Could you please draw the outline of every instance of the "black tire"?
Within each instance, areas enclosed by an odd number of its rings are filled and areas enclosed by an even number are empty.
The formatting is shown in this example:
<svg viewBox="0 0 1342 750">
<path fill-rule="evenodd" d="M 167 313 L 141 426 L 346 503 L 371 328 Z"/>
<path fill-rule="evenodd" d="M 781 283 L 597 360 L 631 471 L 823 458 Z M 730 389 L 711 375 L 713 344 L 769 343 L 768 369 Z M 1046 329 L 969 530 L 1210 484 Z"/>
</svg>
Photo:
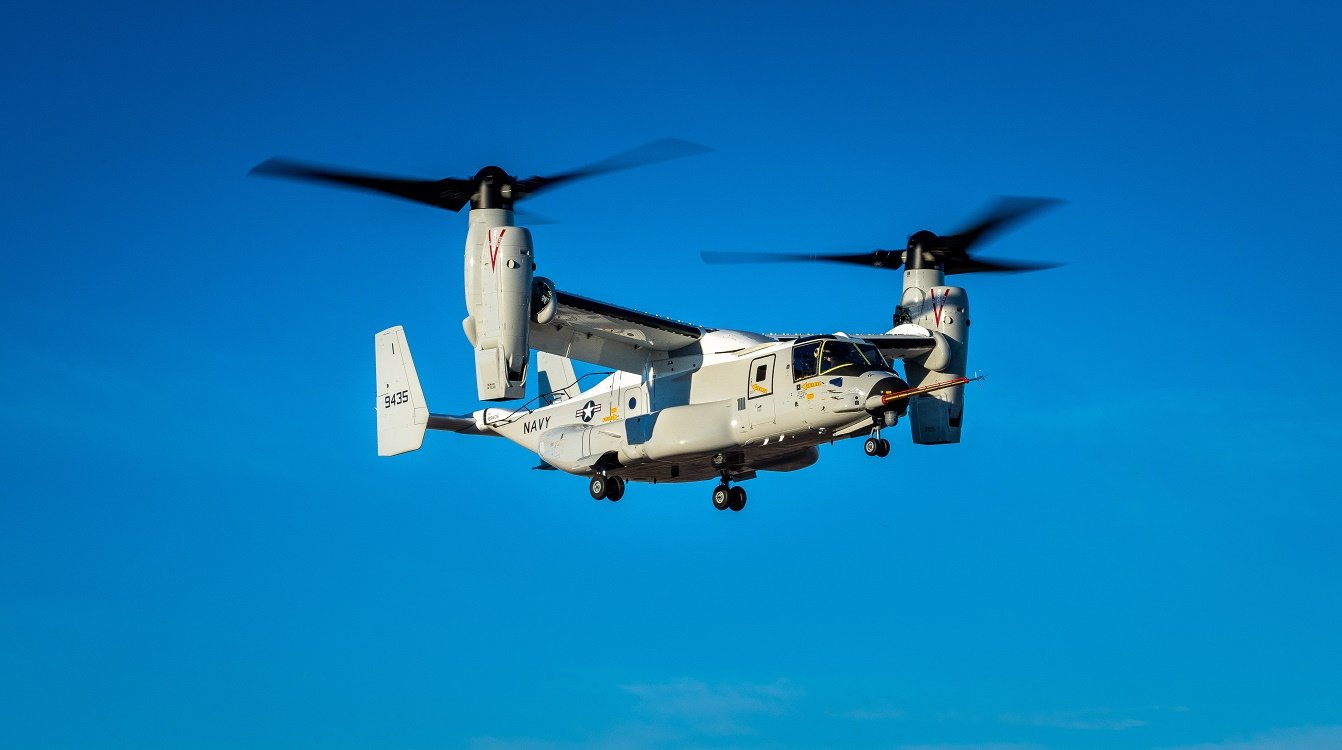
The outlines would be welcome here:
<svg viewBox="0 0 1342 750">
<path fill-rule="evenodd" d="M 864 443 L 864 452 L 867 456 L 871 457 L 880 456 L 880 441 L 873 437 L 869 437 Z"/>
<path fill-rule="evenodd" d="M 731 505 L 731 489 L 725 484 L 720 484 L 713 490 L 712 501 L 715 508 L 719 510 L 726 510 Z"/>
<path fill-rule="evenodd" d="M 606 478 L 601 475 L 594 475 L 589 482 L 589 492 L 594 500 L 600 500 L 604 499 L 609 491 L 610 485 Z"/>
<path fill-rule="evenodd" d="M 729 495 L 729 506 L 732 511 L 739 512 L 745 507 L 747 498 L 745 490 L 738 486 L 730 488 Z"/>
<path fill-rule="evenodd" d="M 886 439 L 882 438 L 879 442 L 880 443 L 877 455 L 882 458 L 888 456 L 891 450 L 891 443 Z"/>
<path fill-rule="evenodd" d="M 626 487 L 626 481 L 620 477 L 610 477 L 608 481 L 608 486 L 606 496 L 607 499 L 613 502 L 617 502 L 623 497 Z"/>
</svg>

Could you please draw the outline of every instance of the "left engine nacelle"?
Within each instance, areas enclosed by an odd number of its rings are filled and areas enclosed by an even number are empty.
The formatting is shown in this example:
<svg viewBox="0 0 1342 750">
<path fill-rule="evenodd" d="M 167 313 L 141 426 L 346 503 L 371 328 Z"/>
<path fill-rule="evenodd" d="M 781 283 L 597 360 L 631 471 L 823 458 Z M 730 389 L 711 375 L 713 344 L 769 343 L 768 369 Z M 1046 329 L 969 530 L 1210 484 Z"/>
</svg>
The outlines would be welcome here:
<svg viewBox="0 0 1342 750">
<path fill-rule="evenodd" d="M 481 400 L 490 401 L 517 399 L 524 397 L 529 357 L 529 329 L 534 254 L 531 236 L 527 229 L 513 226 L 495 226 L 487 229 L 477 244 L 468 241 L 468 266 L 466 295 L 469 314 L 462 324 L 474 348 L 478 396 Z"/>
</svg>

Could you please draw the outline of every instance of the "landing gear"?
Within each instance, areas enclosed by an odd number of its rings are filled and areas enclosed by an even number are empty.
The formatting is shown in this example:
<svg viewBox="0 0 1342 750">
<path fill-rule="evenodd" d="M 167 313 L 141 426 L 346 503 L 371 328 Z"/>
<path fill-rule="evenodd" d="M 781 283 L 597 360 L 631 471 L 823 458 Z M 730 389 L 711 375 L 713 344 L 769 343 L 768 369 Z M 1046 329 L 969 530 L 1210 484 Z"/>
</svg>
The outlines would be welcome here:
<svg viewBox="0 0 1342 750">
<path fill-rule="evenodd" d="M 864 452 L 867 456 L 874 457 L 885 457 L 889 455 L 891 448 L 889 441 L 883 438 L 879 437 L 879 429 L 874 429 L 871 436 L 864 441 Z"/>
<path fill-rule="evenodd" d="M 608 499 L 613 502 L 617 502 L 623 497 L 627 482 L 621 477 L 608 477 L 604 475 L 598 474 L 592 477 L 589 483 L 589 492 L 593 499 L 597 500 Z"/>
<path fill-rule="evenodd" d="M 721 483 L 713 490 L 712 500 L 714 507 L 719 510 L 725 510 L 730 509 L 737 513 L 744 508 L 746 503 L 746 493 L 744 489 L 738 486 L 733 487 L 729 485 L 730 475 L 724 470 Z"/>
<path fill-rule="evenodd" d="M 601 500 L 606 498 L 609 486 L 607 479 L 604 475 L 593 475 L 589 483 L 589 493 L 594 500 Z"/>
<path fill-rule="evenodd" d="M 870 437 L 864 443 L 864 452 L 867 456 L 876 457 L 887 457 L 892 447 L 887 439 Z"/>
</svg>

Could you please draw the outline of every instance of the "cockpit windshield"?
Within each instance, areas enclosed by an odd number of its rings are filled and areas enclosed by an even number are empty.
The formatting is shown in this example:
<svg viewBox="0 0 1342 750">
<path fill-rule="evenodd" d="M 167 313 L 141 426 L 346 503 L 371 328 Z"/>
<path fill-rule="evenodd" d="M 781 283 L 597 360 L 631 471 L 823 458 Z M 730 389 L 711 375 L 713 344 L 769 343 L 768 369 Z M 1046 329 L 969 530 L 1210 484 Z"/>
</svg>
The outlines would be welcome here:
<svg viewBox="0 0 1342 750">
<path fill-rule="evenodd" d="M 819 339 L 796 344 L 793 350 L 793 374 L 795 379 L 836 374 L 854 375 L 875 369 L 885 370 L 889 368 L 878 348 L 870 343 L 831 339 Z"/>
</svg>

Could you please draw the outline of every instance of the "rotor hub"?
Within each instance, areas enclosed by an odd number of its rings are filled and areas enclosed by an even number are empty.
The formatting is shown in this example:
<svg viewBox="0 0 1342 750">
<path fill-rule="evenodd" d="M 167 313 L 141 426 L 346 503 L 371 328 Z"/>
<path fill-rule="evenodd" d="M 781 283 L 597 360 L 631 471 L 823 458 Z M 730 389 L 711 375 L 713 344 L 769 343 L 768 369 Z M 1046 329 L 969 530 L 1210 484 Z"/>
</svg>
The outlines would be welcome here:
<svg viewBox="0 0 1342 750">
<path fill-rule="evenodd" d="M 499 167 L 490 165 L 479 170 L 473 178 L 476 188 L 470 198 L 470 208 L 501 209 L 511 210 L 516 199 L 521 197 L 515 187 L 516 179 Z"/>
<path fill-rule="evenodd" d="M 911 251 L 918 247 L 928 250 L 933 246 L 934 242 L 937 238 L 936 234 L 928 230 L 921 230 L 909 236 L 907 246 L 907 250 Z"/>
<path fill-rule="evenodd" d="M 920 230 L 909 237 L 906 251 L 904 255 L 905 269 L 910 270 L 916 270 L 935 266 L 937 259 L 932 252 L 938 238 L 936 234 L 928 230 Z"/>
</svg>

